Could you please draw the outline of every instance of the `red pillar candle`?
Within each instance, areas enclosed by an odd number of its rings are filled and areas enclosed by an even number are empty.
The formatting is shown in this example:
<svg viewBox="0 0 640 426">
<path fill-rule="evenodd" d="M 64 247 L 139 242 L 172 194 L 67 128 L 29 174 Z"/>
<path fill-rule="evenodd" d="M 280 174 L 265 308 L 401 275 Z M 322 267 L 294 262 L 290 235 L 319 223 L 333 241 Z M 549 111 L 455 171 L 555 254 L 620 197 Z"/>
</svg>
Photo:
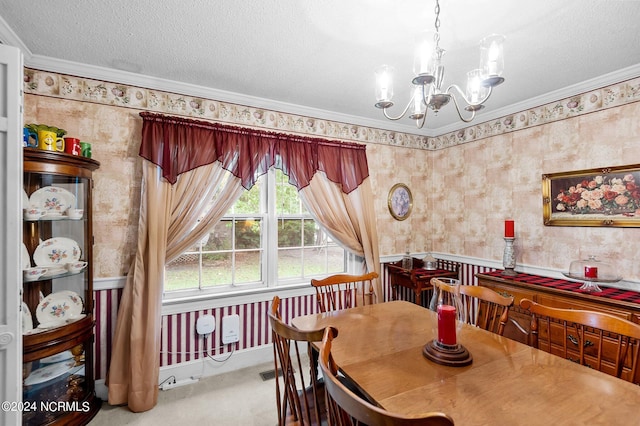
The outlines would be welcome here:
<svg viewBox="0 0 640 426">
<path fill-rule="evenodd" d="M 514 221 L 512 220 L 505 220 L 504 227 L 505 225 L 505 229 L 504 236 L 506 238 L 514 238 Z"/>
<path fill-rule="evenodd" d="M 597 278 L 597 267 L 587 266 L 585 266 L 584 269 L 584 276 L 588 278 Z"/>
<path fill-rule="evenodd" d="M 453 346 L 456 345 L 456 310 L 454 306 L 446 305 L 439 305 L 437 310 L 438 316 L 438 340 L 441 344 Z"/>
</svg>

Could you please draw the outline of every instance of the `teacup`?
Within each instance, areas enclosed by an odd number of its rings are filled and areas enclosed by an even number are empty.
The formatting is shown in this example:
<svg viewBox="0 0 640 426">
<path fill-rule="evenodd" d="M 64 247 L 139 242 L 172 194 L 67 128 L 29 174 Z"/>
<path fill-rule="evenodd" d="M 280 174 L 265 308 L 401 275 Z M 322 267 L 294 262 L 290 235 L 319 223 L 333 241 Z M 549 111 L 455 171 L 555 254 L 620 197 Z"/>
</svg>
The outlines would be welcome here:
<svg viewBox="0 0 640 426">
<path fill-rule="evenodd" d="M 44 216 L 47 212 L 46 210 L 41 208 L 35 207 L 31 207 L 23 209 L 24 218 L 27 220 L 32 220 L 30 221 L 38 220 Z"/>
<path fill-rule="evenodd" d="M 23 276 L 25 281 L 35 281 L 42 277 L 47 271 L 47 268 L 39 267 L 31 267 L 23 270 Z"/>
<path fill-rule="evenodd" d="M 74 262 L 66 263 L 65 268 L 71 273 L 76 273 L 80 272 L 86 267 L 88 263 L 85 261 L 78 261 Z"/>
<path fill-rule="evenodd" d="M 70 208 L 66 212 L 69 219 L 75 220 L 79 220 L 82 219 L 84 213 L 84 209 L 80 209 Z"/>
</svg>

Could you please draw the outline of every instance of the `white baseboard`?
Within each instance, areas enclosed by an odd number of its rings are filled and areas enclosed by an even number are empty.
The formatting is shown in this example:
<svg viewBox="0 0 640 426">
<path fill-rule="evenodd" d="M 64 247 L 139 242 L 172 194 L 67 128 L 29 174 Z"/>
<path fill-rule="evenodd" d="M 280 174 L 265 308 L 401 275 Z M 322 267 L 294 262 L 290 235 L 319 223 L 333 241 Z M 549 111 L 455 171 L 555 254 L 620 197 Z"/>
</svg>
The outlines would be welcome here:
<svg viewBox="0 0 640 426">
<path fill-rule="evenodd" d="M 222 362 L 217 362 L 207 358 L 177 364 L 160 368 L 159 380 L 159 384 L 173 376 L 176 382 L 185 382 L 189 381 L 193 378 L 199 379 L 205 377 L 213 376 L 269 362 L 273 362 L 273 346 L 269 344 L 236 352 L 230 355 L 228 353 L 213 357 L 213 358 Z M 105 379 L 95 381 L 96 395 L 104 401 L 108 401 L 108 388 L 105 384 Z"/>
<path fill-rule="evenodd" d="M 213 376 L 249 367 L 268 362 L 273 362 L 273 346 L 270 344 L 235 352 L 230 355 L 227 353 L 213 357 L 217 362 L 209 358 L 202 358 L 198 360 L 180 363 L 160 368 L 159 384 L 173 376 L 176 382 L 187 381 L 193 378 L 200 379 L 198 378 Z"/>
</svg>

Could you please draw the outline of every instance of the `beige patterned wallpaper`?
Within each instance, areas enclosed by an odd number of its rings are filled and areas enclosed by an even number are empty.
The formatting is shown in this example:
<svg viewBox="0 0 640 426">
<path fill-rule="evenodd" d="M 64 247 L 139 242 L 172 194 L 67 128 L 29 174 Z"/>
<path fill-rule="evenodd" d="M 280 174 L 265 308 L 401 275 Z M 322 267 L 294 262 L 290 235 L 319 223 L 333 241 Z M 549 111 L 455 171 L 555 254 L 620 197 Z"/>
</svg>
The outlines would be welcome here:
<svg viewBox="0 0 640 426">
<path fill-rule="evenodd" d="M 135 249 L 139 196 L 140 162 L 137 155 L 141 128 L 140 110 L 146 110 L 361 142 L 366 144 L 376 206 L 381 255 L 396 255 L 408 249 L 414 252 L 432 251 L 500 262 L 503 248 L 503 220 L 510 218 L 516 221 L 517 264 L 565 270 L 570 261 L 593 254 L 611 261 L 627 280 L 640 280 L 640 228 L 547 227 L 542 224 L 541 174 L 546 173 L 640 163 L 640 78 L 604 88 L 487 123 L 481 123 L 451 134 L 429 138 L 313 119 L 173 94 L 25 69 L 25 123 L 38 122 L 65 128 L 68 134 L 93 143 L 93 155 L 102 165 L 95 174 L 95 276 L 104 278 L 124 275 Z M 395 221 L 387 211 L 388 190 L 399 181 L 411 187 L 414 201 L 412 214 L 406 221 Z"/>
</svg>

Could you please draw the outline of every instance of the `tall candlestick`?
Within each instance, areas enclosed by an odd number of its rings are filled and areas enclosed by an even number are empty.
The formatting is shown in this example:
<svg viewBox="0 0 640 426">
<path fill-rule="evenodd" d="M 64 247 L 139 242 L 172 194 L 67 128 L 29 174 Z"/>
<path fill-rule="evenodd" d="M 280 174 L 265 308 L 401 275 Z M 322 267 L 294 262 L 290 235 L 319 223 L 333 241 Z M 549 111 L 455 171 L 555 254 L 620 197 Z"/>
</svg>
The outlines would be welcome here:
<svg viewBox="0 0 640 426">
<path fill-rule="evenodd" d="M 456 336 L 456 310 L 454 306 L 446 305 L 438 305 L 438 341 L 444 345 L 455 346 L 457 341 Z"/>
<path fill-rule="evenodd" d="M 514 221 L 512 220 L 505 220 L 504 227 L 505 225 L 505 229 L 504 236 L 506 238 L 514 238 Z"/>
<path fill-rule="evenodd" d="M 505 237 L 505 246 L 503 254 L 503 264 L 504 270 L 501 275 L 515 276 L 516 274 L 514 269 L 516 265 L 515 258 L 515 251 L 514 242 L 515 238 L 511 237 Z"/>
</svg>

